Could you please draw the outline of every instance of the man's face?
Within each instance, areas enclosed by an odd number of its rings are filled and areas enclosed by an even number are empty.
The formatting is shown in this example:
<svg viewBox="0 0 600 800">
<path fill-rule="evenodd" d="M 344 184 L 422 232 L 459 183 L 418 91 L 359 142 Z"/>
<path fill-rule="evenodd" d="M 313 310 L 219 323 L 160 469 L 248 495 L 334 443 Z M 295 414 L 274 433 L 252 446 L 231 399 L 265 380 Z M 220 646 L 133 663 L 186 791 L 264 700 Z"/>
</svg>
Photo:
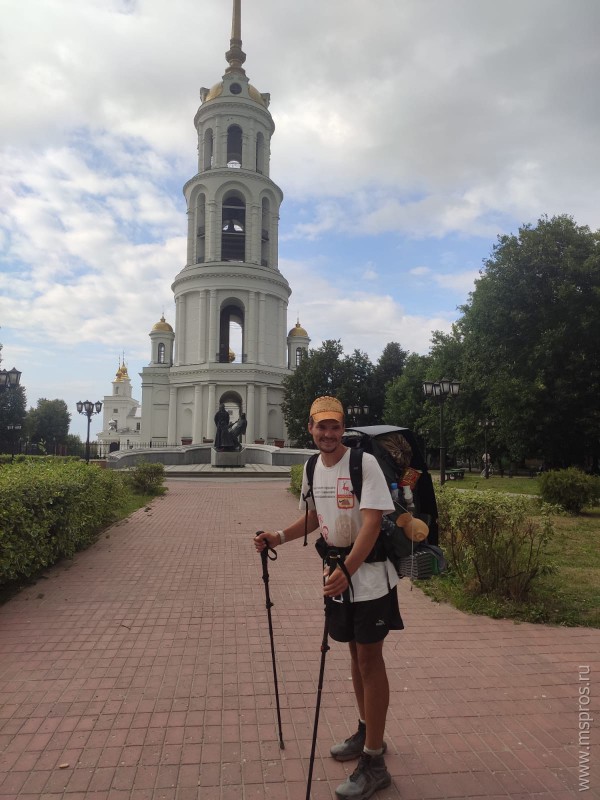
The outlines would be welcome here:
<svg viewBox="0 0 600 800">
<path fill-rule="evenodd" d="M 332 419 L 327 419 L 314 423 L 309 423 L 308 427 L 309 431 L 313 438 L 315 444 L 320 451 L 326 453 L 334 453 L 340 445 L 345 428 L 342 422 Z"/>
</svg>

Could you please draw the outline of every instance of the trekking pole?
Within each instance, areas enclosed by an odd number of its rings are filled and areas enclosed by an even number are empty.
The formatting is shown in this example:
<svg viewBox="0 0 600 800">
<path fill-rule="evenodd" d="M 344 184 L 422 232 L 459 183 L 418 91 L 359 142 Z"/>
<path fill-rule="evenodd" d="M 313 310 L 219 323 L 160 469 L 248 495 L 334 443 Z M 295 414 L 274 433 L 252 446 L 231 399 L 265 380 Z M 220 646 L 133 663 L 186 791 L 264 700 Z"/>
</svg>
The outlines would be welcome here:
<svg viewBox="0 0 600 800">
<path fill-rule="evenodd" d="M 326 599 L 325 598 L 324 605 L 325 618 L 321 648 L 321 655 L 320 668 L 318 682 L 316 707 L 315 712 L 312 741 L 309 765 L 306 796 L 306 800 L 310 800 L 311 787 L 316 747 L 319 717 L 324 675 L 326 653 L 330 648 L 328 642 L 329 623 L 327 613 Z M 330 575 L 338 564 L 339 554 L 333 554 L 328 557 L 329 566 L 334 565 L 330 571 Z"/>
<path fill-rule="evenodd" d="M 266 607 L 267 611 L 271 650 L 277 713 L 280 749 L 285 749 L 283 738 L 278 686 L 276 663 L 271 610 L 273 604 L 270 598 L 269 585 L 268 560 L 277 560 L 277 552 L 265 542 L 265 548 L 260 552 L 262 563 L 262 576 L 265 586 Z M 263 531 L 258 531 L 255 535 L 259 535 Z"/>
</svg>

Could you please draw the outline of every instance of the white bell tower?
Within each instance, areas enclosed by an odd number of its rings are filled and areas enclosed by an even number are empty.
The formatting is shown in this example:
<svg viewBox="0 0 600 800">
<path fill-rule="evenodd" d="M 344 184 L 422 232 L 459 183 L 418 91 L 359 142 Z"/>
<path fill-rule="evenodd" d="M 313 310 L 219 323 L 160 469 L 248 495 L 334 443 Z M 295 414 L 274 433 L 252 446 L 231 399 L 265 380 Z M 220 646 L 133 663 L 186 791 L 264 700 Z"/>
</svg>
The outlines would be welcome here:
<svg viewBox="0 0 600 800">
<path fill-rule="evenodd" d="M 144 436 L 175 445 L 183 440 L 200 443 L 215 436 L 214 416 L 221 402 L 233 411 L 232 420 L 244 411 L 248 422 L 246 441 L 285 439 L 285 428 L 281 410 L 283 378 L 288 375 L 287 308 L 291 289 L 278 267 L 278 222 L 283 193 L 270 178 L 270 141 L 276 127 L 269 111 L 270 95 L 261 93 L 250 84 L 243 67 L 246 57 L 241 47 L 241 0 L 233 0 L 233 16 L 230 48 L 226 54 L 228 65 L 222 80 L 210 89 L 200 89 L 201 105 L 194 120 L 198 138 L 198 173 L 184 185 L 188 219 L 187 262 L 172 284 L 176 307 L 174 356 L 169 371 L 168 430 L 155 431 L 146 426 L 147 404 L 153 404 L 153 379 L 148 368 L 143 371 Z"/>
</svg>

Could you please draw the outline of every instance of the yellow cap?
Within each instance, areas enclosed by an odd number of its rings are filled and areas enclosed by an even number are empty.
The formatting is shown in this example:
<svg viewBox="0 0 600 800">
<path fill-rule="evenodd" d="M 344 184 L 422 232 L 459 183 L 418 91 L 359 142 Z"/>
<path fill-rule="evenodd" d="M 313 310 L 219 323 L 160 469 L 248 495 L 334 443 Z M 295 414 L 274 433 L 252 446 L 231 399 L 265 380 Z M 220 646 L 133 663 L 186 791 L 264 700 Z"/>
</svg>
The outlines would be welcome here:
<svg viewBox="0 0 600 800">
<path fill-rule="evenodd" d="M 337 398 L 329 396 L 323 396 L 318 398 L 312 403 L 310 411 L 310 417 L 316 422 L 328 419 L 333 419 L 342 422 L 344 421 L 344 413 L 342 405 Z"/>
</svg>

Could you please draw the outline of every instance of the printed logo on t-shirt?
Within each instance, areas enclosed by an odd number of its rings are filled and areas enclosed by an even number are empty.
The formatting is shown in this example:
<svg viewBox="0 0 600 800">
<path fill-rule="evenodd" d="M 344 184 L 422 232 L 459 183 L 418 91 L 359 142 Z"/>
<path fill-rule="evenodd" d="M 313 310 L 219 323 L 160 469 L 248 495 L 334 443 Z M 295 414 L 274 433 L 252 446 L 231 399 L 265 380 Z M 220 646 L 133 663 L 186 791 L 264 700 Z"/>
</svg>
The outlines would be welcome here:
<svg viewBox="0 0 600 800">
<path fill-rule="evenodd" d="M 352 490 L 352 484 L 350 478 L 338 478 L 336 495 L 337 501 L 337 507 L 340 509 L 353 509 L 355 502 L 355 497 Z"/>
</svg>

